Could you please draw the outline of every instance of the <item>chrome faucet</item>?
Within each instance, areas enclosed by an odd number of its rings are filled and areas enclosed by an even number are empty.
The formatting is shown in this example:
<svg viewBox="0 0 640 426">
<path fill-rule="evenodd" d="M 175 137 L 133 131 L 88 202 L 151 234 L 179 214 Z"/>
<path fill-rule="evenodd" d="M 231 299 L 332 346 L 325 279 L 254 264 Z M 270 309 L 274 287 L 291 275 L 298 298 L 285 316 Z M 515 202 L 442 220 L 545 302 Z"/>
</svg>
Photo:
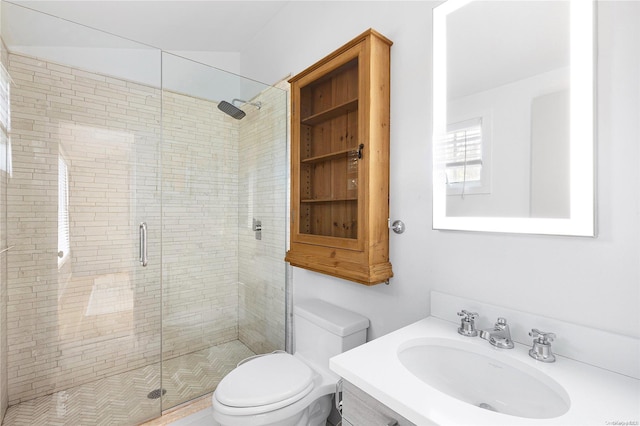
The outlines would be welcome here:
<svg viewBox="0 0 640 426">
<path fill-rule="evenodd" d="M 493 328 L 490 329 L 480 330 L 479 336 L 483 339 L 487 340 L 494 346 L 499 348 L 503 348 L 510 349 L 514 347 L 514 343 L 511 339 L 509 327 L 505 318 L 499 317 Z"/>
</svg>

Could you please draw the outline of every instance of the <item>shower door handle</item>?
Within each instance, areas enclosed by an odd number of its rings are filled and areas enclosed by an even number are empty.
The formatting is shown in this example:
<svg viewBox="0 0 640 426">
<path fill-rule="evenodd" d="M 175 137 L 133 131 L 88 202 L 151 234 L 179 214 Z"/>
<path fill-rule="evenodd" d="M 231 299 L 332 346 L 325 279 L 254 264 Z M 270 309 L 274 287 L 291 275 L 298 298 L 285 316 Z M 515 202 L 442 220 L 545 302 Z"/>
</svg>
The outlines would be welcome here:
<svg viewBox="0 0 640 426">
<path fill-rule="evenodd" d="M 139 259 L 141 266 L 146 267 L 148 263 L 147 252 L 147 225 L 145 222 L 141 222 L 139 226 L 139 239 L 140 251 L 139 253 L 140 257 Z"/>
</svg>

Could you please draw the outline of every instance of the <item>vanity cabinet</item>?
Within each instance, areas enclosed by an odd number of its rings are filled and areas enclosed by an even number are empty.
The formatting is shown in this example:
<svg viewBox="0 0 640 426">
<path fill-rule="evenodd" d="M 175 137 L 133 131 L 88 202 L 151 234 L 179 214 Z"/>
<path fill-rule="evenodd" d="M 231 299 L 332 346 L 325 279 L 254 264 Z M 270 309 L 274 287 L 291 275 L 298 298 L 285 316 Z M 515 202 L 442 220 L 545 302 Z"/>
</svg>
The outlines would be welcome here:
<svg viewBox="0 0 640 426">
<path fill-rule="evenodd" d="M 416 425 L 389 408 L 346 380 L 343 380 L 342 397 L 342 410 L 343 424 L 355 426 L 376 425 L 414 426 Z"/>
<path fill-rule="evenodd" d="M 385 282 L 393 275 L 388 253 L 389 181 L 389 98 L 390 40 L 370 29 L 326 57 L 290 79 L 292 107 L 291 116 L 291 215 L 290 248 L 285 258 L 291 265 L 369 285 Z"/>
</svg>

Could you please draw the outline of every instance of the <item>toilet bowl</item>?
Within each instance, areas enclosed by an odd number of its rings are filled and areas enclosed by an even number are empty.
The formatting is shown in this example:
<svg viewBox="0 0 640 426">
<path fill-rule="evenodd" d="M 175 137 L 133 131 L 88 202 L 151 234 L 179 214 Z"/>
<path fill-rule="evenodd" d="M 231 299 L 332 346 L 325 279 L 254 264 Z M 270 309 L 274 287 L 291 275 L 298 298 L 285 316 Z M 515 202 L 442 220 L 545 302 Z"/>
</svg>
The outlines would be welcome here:
<svg viewBox="0 0 640 426">
<path fill-rule="evenodd" d="M 254 358 L 238 366 L 221 381 L 212 397 L 212 412 L 216 425 L 229 426 L 324 426 L 331 410 L 331 398 L 339 377 L 329 370 L 329 358 L 364 343 L 369 322 L 367 318 L 355 313 L 319 300 L 310 300 L 297 304 L 294 310 L 294 340 L 296 347 L 295 354 L 275 353 Z"/>
</svg>

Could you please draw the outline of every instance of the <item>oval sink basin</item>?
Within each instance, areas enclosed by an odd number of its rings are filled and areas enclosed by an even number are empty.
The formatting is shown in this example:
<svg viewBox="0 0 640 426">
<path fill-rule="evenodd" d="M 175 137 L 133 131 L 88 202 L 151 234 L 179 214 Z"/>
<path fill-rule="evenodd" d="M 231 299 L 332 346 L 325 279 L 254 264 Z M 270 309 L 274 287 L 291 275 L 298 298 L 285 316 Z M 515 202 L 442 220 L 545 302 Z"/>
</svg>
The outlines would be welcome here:
<svg viewBox="0 0 640 426">
<path fill-rule="evenodd" d="M 538 370 L 507 357 L 502 359 L 481 353 L 479 348 L 453 340 L 443 339 L 419 339 L 405 343 L 400 349 L 398 355 L 400 362 L 414 375 L 428 385 L 454 398 L 481 408 L 513 416 L 542 419 L 558 417 L 567 412 L 570 406 L 570 399 L 567 393 L 557 382 Z"/>
</svg>

